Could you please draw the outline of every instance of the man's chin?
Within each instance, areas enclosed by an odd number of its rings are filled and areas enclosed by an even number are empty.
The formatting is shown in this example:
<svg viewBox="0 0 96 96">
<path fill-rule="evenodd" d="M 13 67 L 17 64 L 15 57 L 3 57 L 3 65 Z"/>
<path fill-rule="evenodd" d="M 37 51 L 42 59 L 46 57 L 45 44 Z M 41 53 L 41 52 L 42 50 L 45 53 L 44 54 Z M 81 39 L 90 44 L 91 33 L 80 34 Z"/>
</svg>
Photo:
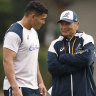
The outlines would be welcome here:
<svg viewBox="0 0 96 96">
<path fill-rule="evenodd" d="M 61 34 L 65 37 L 67 37 L 69 35 L 67 34 Z"/>
<path fill-rule="evenodd" d="M 35 27 L 34 29 L 38 30 L 42 27 L 37 27 L 39 28 Z"/>
<path fill-rule="evenodd" d="M 41 26 L 37 28 L 36 29 L 36 30 L 40 30 L 42 26 Z"/>
</svg>

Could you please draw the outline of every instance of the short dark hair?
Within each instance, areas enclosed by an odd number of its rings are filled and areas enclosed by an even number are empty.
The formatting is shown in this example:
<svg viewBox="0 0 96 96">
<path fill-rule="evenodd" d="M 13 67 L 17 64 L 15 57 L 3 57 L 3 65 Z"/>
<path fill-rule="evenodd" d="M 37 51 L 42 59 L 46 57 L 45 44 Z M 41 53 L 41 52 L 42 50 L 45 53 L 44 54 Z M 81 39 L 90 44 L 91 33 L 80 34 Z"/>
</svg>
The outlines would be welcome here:
<svg viewBox="0 0 96 96">
<path fill-rule="evenodd" d="M 23 15 L 27 16 L 32 12 L 34 12 L 38 15 L 42 15 L 43 13 L 48 14 L 48 10 L 44 5 L 37 1 L 32 0 L 32 1 L 29 2 L 25 9 L 25 14 Z"/>
</svg>

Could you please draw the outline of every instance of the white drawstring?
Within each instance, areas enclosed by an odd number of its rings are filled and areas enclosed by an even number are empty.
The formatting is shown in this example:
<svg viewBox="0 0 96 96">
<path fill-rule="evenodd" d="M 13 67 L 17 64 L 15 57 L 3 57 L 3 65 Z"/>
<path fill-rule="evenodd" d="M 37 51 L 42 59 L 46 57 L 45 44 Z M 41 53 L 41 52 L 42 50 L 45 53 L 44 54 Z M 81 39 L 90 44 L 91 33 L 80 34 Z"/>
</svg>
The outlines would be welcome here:
<svg viewBox="0 0 96 96">
<path fill-rule="evenodd" d="M 71 95 L 73 96 L 73 82 L 72 73 L 71 76 Z"/>
</svg>

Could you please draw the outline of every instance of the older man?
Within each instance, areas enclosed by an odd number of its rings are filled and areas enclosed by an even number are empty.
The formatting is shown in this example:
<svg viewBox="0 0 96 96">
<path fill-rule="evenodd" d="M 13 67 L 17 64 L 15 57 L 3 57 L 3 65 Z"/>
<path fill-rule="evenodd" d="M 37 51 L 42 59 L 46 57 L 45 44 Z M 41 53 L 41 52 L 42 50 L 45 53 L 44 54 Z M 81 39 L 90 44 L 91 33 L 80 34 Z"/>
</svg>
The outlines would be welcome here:
<svg viewBox="0 0 96 96">
<path fill-rule="evenodd" d="M 51 44 L 48 50 L 48 57 L 47 59 L 48 69 L 52 76 L 52 96 L 92 96 L 96 94 L 96 88 L 94 83 L 92 74 L 93 72 L 94 55 L 94 41 L 92 37 L 93 36 L 88 35 L 83 32 L 81 32 L 78 30 L 79 24 L 80 24 L 78 20 L 77 15 L 74 11 L 68 10 L 67 10 L 61 13 L 60 20 L 57 22 L 60 23 L 60 30 L 61 34 L 58 39 L 54 40 Z"/>
</svg>

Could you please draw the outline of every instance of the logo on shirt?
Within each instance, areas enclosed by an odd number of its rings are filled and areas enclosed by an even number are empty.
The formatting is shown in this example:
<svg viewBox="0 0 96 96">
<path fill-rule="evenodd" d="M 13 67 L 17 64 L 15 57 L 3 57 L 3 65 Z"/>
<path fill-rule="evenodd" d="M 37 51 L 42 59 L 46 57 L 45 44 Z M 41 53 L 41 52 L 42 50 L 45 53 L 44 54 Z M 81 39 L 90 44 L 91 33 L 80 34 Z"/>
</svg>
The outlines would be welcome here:
<svg viewBox="0 0 96 96">
<path fill-rule="evenodd" d="M 75 50 L 76 50 L 76 51 L 81 49 L 81 44 L 80 42 Z"/>
<path fill-rule="evenodd" d="M 62 48 L 61 47 L 60 52 L 64 50 L 64 48 Z"/>
<path fill-rule="evenodd" d="M 78 51 L 74 53 L 74 55 L 78 54 L 82 54 L 89 51 L 87 50 L 89 49 L 84 49 L 86 50 L 76 50 Z"/>
<path fill-rule="evenodd" d="M 31 44 L 29 48 L 29 51 L 31 51 L 39 49 L 39 46 L 37 45 Z"/>
<path fill-rule="evenodd" d="M 29 35 L 27 35 L 27 40 L 29 40 Z"/>
</svg>

